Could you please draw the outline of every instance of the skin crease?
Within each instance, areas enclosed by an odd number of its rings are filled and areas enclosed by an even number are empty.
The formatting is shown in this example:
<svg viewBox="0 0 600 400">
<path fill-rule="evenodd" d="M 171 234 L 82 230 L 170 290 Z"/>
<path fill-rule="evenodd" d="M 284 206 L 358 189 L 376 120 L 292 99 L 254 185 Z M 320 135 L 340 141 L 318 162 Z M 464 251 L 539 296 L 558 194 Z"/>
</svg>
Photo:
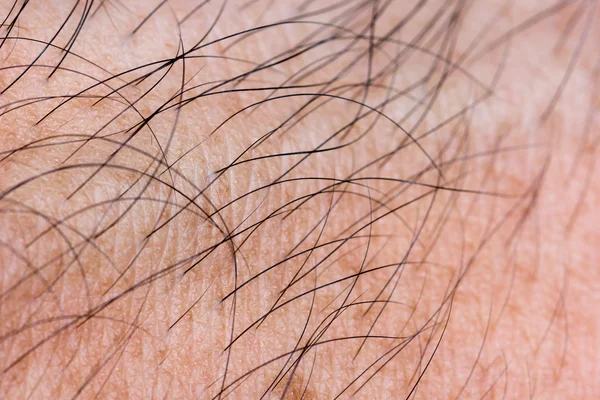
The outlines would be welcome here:
<svg viewBox="0 0 600 400">
<path fill-rule="evenodd" d="M 600 122 L 598 89 L 600 18 L 597 1 L 535 2 L 353 2 L 303 18 L 304 22 L 273 26 L 190 51 L 202 43 L 318 10 L 336 2 L 210 2 L 185 19 L 198 3 L 182 1 L 156 2 L 96 2 L 68 55 L 50 46 L 27 73 L 16 80 L 45 47 L 27 38 L 49 42 L 76 2 L 61 1 L 28 3 L 12 30 L 2 29 L 0 89 L 0 398 L 315 398 L 489 398 L 592 399 L 600 397 L 600 335 L 599 216 L 600 187 L 595 169 Z M 310 34 L 309 43 L 338 36 L 286 61 L 258 70 L 257 65 L 293 48 Z M 82 1 L 54 43 L 65 48 L 87 6 Z M 23 2 L 1 1 L 0 14 L 12 21 Z M 259 140 L 313 99 L 317 99 L 272 136 Z M 253 70 L 252 74 L 202 93 L 212 86 Z M 274 99 L 236 114 L 240 109 L 270 97 Z M 404 18 L 407 22 L 395 33 L 387 35 Z M 332 21 L 345 30 L 317 24 Z M 338 18 L 350 9 L 352 18 Z"/>
</svg>

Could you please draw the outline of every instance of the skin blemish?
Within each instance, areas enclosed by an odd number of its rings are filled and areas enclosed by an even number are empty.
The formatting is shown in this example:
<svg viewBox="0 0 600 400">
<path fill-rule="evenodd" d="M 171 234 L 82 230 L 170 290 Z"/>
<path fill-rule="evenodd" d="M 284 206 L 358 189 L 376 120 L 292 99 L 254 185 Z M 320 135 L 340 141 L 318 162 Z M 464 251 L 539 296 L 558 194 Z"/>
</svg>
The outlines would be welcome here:
<svg viewBox="0 0 600 400">
<path fill-rule="evenodd" d="M 0 398 L 158 398 L 243 399 L 599 398 L 597 344 L 597 236 L 598 174 L 594 174 L 598 126 L 598 2 L 410 1 L 154 0 L 83 2 L 0 1 L 0 350 Z"/>
</svg>

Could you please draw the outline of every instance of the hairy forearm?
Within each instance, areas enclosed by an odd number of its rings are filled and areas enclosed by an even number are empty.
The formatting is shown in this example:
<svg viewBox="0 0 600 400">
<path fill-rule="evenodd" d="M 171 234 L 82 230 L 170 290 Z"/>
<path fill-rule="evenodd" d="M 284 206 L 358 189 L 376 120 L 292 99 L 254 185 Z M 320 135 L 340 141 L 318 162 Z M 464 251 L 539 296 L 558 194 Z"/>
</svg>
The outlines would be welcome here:
<svg viewBox="0 0 600 400">
<path fill-rule="evenodd" d="M 598 140 L 598 14 L 596 1 L 527 6 L 497 2 L 264 2 L 138 2 L 134 3 L 19 2 L 2 4 L 3 28 L 0 111 L 0 394 L 5 397 L 214 398 L 220 397 L 367 398 L 595 397 L 599 358 L 590 352 L 597 344 L 598 271 L 597 228 L 598 177 L 593 174 Z"/>
</svg>

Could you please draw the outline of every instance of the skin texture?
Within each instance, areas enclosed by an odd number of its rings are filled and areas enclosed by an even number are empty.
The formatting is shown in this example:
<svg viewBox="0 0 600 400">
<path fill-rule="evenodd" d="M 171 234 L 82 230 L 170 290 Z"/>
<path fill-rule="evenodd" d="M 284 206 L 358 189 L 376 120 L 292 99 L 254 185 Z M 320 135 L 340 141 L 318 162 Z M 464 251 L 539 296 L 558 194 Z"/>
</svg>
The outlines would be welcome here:
<svg viewBox="0 0 600 400">
<path fill-rule="evenodd" d="M 594 164 L 598 156 L 600 12 L 597 1 L 543 2 L 466 1 L 228 2 L 155 1 L 29 2 L 1 0 L 2 27 L 0 89 L 0 398 L 202 398 L 378 398 L 594 399 L 600 397 L 600 330 L 599 183 Z"/>
</svg>

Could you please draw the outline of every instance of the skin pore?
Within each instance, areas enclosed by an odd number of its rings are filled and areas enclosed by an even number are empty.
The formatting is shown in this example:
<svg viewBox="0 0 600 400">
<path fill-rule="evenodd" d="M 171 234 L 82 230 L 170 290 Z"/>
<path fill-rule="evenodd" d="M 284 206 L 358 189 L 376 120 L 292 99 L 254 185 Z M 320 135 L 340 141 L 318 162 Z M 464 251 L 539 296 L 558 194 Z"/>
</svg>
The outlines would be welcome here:
<svg viewBox="0 0 600 400">
<path fill-rule="evenodd" d="M 599 176 L 595 172 L 599 140 L 600 11 L 597 0 L 511 2 L 454 0 L 238 1 L 0 0 L 0 305 L 0 398 L 21 399 L 161 399 L 282 398 L 286 399 L 507 398 L 597 398 L 600 394 L 600 317 L 600 252 Z"/>
</svg>

